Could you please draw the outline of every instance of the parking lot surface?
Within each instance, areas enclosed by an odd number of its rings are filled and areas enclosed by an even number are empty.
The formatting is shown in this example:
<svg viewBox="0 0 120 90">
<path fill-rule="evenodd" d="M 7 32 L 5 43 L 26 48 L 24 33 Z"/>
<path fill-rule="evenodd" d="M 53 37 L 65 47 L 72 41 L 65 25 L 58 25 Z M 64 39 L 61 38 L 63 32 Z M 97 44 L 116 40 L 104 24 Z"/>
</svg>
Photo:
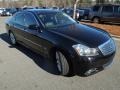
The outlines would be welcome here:
<svg viewBox="0 0 120 90">
<path fill-rule="evenodd" d="M 14 47 L 9 44 L 9 40 L 6 34 L 5 29 L 4 23 L 7 18 L 5 17 L 0 17 L 0 90 L 120 90 L 120 39 L 115 39 L 116 44 L 117 48 L 117 52 L 115 58 L 114 57 L 114 62 L 110 68 L 108 68 L 105 70 L 94 75 L 87 77 L 82 77 L 75 75 L 77 76 L 70 77 L 66 77 L 57 75 L 57 72 L 55 68 L 53 63 L 47 60 L 45 60 L 40 56 L 26 48 L 20 45 L 18 47 Z"/>
</svg>

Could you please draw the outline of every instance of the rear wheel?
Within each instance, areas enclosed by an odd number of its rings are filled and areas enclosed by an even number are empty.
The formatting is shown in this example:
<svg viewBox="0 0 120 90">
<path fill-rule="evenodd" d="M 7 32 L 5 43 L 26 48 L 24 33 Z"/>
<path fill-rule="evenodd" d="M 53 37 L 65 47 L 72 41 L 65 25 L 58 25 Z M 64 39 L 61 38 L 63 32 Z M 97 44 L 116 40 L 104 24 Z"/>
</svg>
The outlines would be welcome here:
<svg viewBox="0 0 120 90">
<path fill-rule="evenodd" d="M 93 20 L 94 23 L 100 23 L 100 18 L 96 17 L 94 17 Z"/>
<path fill-rule="evenodd" d="M 70 71 L 70 67 L 69 63 L 67 59 L 63 54 L 64 53 L 59 52 L 61 51 L 56 51 L 56 60 L 57 68 L 61 75 L 65 76 L 69 75 Z"/>
</svg>

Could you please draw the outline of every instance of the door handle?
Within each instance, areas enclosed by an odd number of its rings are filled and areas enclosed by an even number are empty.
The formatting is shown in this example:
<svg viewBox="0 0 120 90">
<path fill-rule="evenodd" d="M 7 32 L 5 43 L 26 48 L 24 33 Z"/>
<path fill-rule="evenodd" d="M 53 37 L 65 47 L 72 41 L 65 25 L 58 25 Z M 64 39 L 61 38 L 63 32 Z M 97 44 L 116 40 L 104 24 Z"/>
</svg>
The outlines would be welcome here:
<svg viewBox="0 0 120 90">
<path fill-rule="evenodd" d="M 27 31 L 25 30 L 27 29 L 23 28 L 24 31 Z"/>
<path fill-rule="evenodd" d="M 29 34 L 33 36 L 37 36 L 37 33 L 35 32 L 28 32 Z"/>
</svg>

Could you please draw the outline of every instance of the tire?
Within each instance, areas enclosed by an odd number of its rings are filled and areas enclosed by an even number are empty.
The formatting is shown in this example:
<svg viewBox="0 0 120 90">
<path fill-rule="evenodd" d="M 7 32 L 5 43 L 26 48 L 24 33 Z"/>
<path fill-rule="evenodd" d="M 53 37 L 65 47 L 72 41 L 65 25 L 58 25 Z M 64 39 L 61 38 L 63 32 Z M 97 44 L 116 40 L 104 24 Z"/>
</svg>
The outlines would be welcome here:
<svg viewBox="0 0 120 90">
<path fill-rule="evenodd" d="M 100 18 L 96 17 L 94 17 L 92 21 L 95 23 L 100 23 Z"/>
<path fill-rule="evenodd" d="M 80 16 L 77 20 L 80 21 L 81 21 L 81 20 Z"/>
<path fill-rule="evenodd" d="M 64 53 L 59 52 L 61 51 L 56 51 L 56 56 L 55 54 L 56 58 L 55 56 L 56 60 L 56 62 L 57 68 L 60 73 L 60 75 L 66 76 L 70 74 L 70 65 L 67 59 L 63 54 Z"/>
<path fill-rule="evenodd" d="M 17 43 L 15 36 L 11 31 L 9 34 L 10 40 L 12 45 L 16 45 Z"/>
</svg>

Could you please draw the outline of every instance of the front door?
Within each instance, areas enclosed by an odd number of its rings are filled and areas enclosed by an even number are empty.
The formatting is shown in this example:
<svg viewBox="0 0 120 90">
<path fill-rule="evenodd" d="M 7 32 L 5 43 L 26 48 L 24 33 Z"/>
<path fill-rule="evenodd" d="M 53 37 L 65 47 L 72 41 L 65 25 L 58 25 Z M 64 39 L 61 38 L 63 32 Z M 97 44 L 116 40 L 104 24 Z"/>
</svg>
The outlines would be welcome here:
<svg viewBox="0 0 120 90">
<path fill-rule="evenodd" d="M 43 54 L 43 48 L 42 43 L 43 43 L 40 37 L 40 32 L 37 30 L 40 29 L 36 27 L 39 26 L 40 26 L 38 22 L 33 14 L 29 12 L 28 12 L 26 13 L 25 14 L 25 27 L 26 25 L 24 36 L 25 34 L 25 38 L 24 39 L 26 40 L 26 44 L 36 51 L 40 53 L 41 54 Z"/>
</svg>

